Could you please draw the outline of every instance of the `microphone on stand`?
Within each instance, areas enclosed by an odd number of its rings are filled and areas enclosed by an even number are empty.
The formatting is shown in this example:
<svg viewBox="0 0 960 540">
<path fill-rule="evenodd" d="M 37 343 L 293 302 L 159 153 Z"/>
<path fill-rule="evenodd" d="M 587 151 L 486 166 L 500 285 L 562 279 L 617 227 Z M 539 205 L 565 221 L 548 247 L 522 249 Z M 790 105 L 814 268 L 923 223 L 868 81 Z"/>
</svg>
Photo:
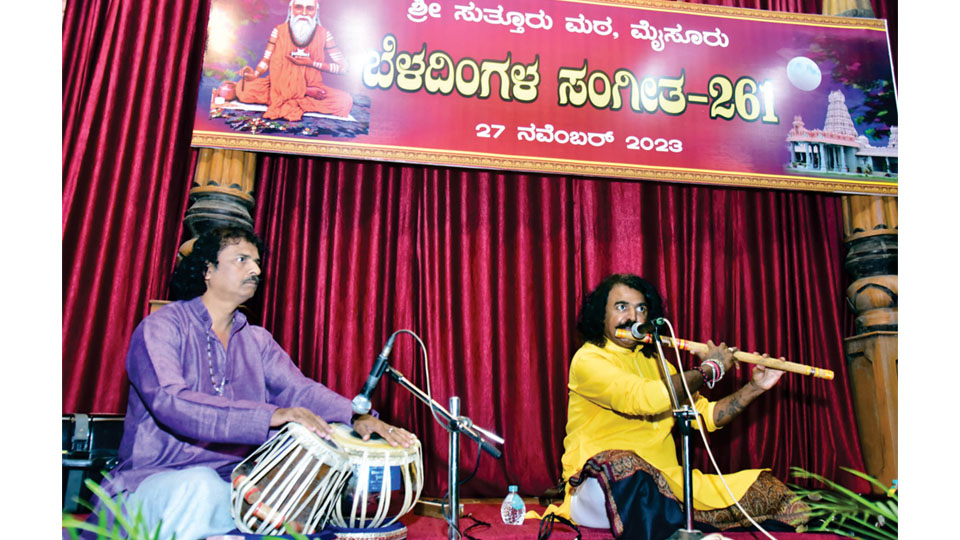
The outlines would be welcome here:
<svg viewBox="0 0 960 540">
<path fill-rule="evenodd" d="M 352 401 L 352 409 L 355 414 L 368 414 L 371 409 L 372 404 L 370 399 L 384 372 L 388 364 L 387 360 L 391 352 L 396 334 L 395 332 L 388 340 L 386 344 L 376 359 L 368 377 L 360 392 Z"/>
<path fill-rule="evenodd" d="M 642 323 L 638 322 L 633 324 L 628 331 L 624 329 L 616 329 L 616 337 L 630 337 L 636 340 L 642 340 L 646 335 L 654 332 L 656 327 L 663 326 L 667 321 L 661 317 Z"/>
</svg>

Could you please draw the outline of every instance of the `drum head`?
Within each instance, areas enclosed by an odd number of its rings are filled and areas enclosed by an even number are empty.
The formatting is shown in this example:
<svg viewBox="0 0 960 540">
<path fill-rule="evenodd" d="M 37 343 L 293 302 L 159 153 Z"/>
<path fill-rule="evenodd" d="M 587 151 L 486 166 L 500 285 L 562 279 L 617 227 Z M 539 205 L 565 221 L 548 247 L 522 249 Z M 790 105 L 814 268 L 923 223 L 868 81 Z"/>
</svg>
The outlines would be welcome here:
<svg viewBox="0 0 960 540">
<path fill-rule="evenodd" d="M 360 435 L 350 427 L 343 424 L 335 423 L 330 425 L 334 430 L 333 440 L 345 450 L 352 448 L 357 448 L 367 450 L 380 450 L 387 451 L 404 450 L 401 448 L 393 447 L 377 433 L 371 434 L 370 440 L 364 441 Z M 417 445 L 420 445 L 418 440 Z"/>
<path fill-rule="evenodd" d="M 410 511 L 418 498 L 423 484 L 422 456 L 419 442 L 408 448 L 392 446 L 379 436 L 365 441 L 349 427 L 334 423 L 334 440 L 350 457 L 352 473 L 340 497 L 339 504 L 332 517 L 335 525 L 342 527 L 357 527 L 362 528 L 379 527 L 392 523 L 400 516 Z"/>
<path fill-rule="evenodd" d="M 290 422 L 286 425 L 291 437 L 308 451 L 317 456 L 327 455 L 331 451 L 335 453 L 340 449 L 335 442 L 322 438 L 299 423 Z"/>
</svg>

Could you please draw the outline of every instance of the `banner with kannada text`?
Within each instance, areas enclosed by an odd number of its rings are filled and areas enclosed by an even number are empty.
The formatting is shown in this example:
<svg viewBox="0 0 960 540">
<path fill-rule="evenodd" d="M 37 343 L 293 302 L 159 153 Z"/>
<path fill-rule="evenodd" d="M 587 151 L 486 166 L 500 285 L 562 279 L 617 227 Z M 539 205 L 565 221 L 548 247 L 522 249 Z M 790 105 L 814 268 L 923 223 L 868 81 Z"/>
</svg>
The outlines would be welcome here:
<svg viewBox="0 0 960 540">
<path fill-rule="evenodd" d="M 887 194 L 897 194 L 897 106 L 886 29 L 882 20 L 831 17 L 653 1 L 511 0 L 436 1 L 362 0 L 292 0 L 213 0 L 193 137 L 194 146 L 552 173 L 773 188 Z"/>
</svg>

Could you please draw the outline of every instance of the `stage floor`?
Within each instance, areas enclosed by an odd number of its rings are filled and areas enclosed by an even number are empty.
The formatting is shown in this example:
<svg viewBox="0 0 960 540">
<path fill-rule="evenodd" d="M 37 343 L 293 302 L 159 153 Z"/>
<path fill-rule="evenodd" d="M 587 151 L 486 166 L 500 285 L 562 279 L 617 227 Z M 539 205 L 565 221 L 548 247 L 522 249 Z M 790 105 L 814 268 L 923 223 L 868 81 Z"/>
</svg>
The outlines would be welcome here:
<svg viewBox="0 0 960 540">
<path fill-rule="evenodd" d="M 476 527 L 465 532 L 471 536 L 480 539 L 511 540 L 526 540 L 538 538 L 540 520 L 527 520 L 520 526 L 505 525 L 500 518 L 500 501 L 464 500 L 464 516 L 460 520 L 461 531 L 479 521 L 488 523 L 490 527 Z M 401 518 L 408 531 L 407 538 L 414 540 L 444 540 L 448 538 L 448 526 L 442 519 L 409 514 Z M 830 534 L 812 533 L 777 533 L 770 534 L 778 540 L 838 540 L 843 537 Z M 609 530 L 580 527 L 583 540 L 604 540 L 613 538 Z M 559 522 L 555 523 L 551 540 L 567 540 L 576 538 L 576 531 Z M 734 540 L 759 540 L 768 538 L 761 531 L 753 532 L 733 532 L 723 533 L 724 537 Z M 532 510 L 542 513 L 545 508 L 532 501 L 527 501 L 527 510 Z"/>
<path fill-rule="evenodd" d="M 537 538 L 541 522 L 537 520 L 526 520 L 522 525 L 514 526 L 503 524 L 500 515 L 500 500 L 470 499 L 462 501 L 464 513 L 460 520 L 460 529 L 471 537 L 481 540 L 528 540 Z M 423 516 L 410 513 L 400 519 L 407 529 L 406 538 L 413 540 L 446 540 L 448 536 L 448 527 L 446 522 L 440 518 Z M 775 532 L 770 534 L 777 540 L 844 540 L 841 536 L 819 533 L 791 533 Z M 752 532 L 725 532 L 722 537 L 709 536 L 708 540 L 727 538 L 731 540 L 767 540 L 767 536 L 757 530 Z M 605 540 L 613 538 L 609 530 L 580 527 L 582 540 Z M 568 526 L 555 522 L 550 540 L 571 540 L 576 538 L 576 532 Z M 235 530 L 228 538 L 258 539 L 269 538 L 265 536 L 238 534 Z M 532 499 L 527 502 L 527 509 L 542 513 L 545 509 Z M 69 540 L 67 533 L 63 531 L 62 539 Z M 466 530 L 476 523 L 484 523 L 488 525 L 480 525 Z M 293 538 L 289 536 L 273 536 L 272 538 Z"/>
</svg>

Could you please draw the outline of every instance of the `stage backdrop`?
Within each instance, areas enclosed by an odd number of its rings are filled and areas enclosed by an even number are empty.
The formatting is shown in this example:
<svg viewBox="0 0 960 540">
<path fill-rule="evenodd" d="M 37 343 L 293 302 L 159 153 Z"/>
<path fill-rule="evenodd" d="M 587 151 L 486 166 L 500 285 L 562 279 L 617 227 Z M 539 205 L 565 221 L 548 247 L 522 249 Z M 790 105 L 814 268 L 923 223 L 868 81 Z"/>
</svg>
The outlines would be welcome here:
<svg viewBox="0 0 960 540">
<path fill-rule="evenodd" d="M 444 405 L 453 394 L 462 398 L 463 415 L 507 438 L 502 461 L 483 454 L 479 473 L 464 489 L 467 495 L 499 495 L 508 484 L 518 484 L 522 493 L 537 494 L 558 480 L 566 415 L 568 364 L 577 347 L 575 319 L 584 295 L 610 272 L 634 272 L 649 278 L 664 291 L 668 313 L 680 337 L 701 341 L 710 339 L 837 371 L 832 382 L 792 374 L 747 409 L 742 420 L 710 436 L 724 473 L 748 466 L 770 467 L 784 479 L 791 464 L 834 473 L 837 466 L 862 467 L 841 345 L 851 321 L 844 304 L 843 237 L 839 199 L 834 195 L 760 190 L 730 189 L 459 170 L 357 161 L 329 161 L 266 155 L 258 181 L 261 199 L 279 202 L 258 207 L 256 222 L 271 249 L 265 264 L 266 285 L 255 309 L 308 375 L 351 397 L 357 393 L 388 335 L 400 328 L 412 329 L 427 343 L 434 396 Z M 384 379 L 373 404 L 401 425 L 410 425 L 425 444 L 429 492 L 436 494 L 446 485 L 447 437 L 425 408 L 405 390 Z M 423 388 L 425 384 L 421 355 L 409 336 L 400 335 L 390 363 Z M 706 396 L 720 398 L 748 381 L 749 365 L 726 378 Z M 478 448 L 467 439 L 462 443 L 464 476 L 473 468 Z M 696 443 L 698 466 L 708 467 L 700 442 Z"/>
<path fill-rule="evenodd" d="M 656 1 L 517 0 L 505 6 L 491 0 L 321 2 L 315 40 L 338 45 L 343 59 L 325 72 L 295 62 L 332 62 L 341 58 L 310 42 L 302 48 L 291 44 L 286 2 L 213 0 L 192 144 L 275 152 L 569 174 L 801 189 L 897 193 L 897 111 L 887 35 L 883 20 L 816 16 Z M 303 99 L 305 74 L 331 95 L 319 100 Z M 264 56 L 268 41 L 277 42 L 270 58 Z M 241 75 L 256 68 L 260 78 Z"/>
<path fill-rule="evenodd" d="M 662 286 L 671 317 L 684 339 L 714 339 L 836 371 L 837 379 L 831 383 L 790 375 L 734 424 L 711 437 L 723 470 L 768 466 L 782 479 L 794 464 L 854 486 L 837 466 L 862 469 L 841 342 L 853 323 L 842 302 L 845 284 L 839 196 L 821 193 L 704 187 L 295 156 L 264 155 L 258 171 L 256 229 L 267 241 L 266 281 L 251 306 L 254 317 L 270 330 L 304 372 L 349 397 L 356 393 L 387 336 L 398 328 L 410 328 L 427 340 L 436 398 L 462 397 L 464 413 L 507 438 L 502 461 L 483 457 L 477 477 L 464 487 L 466 496 L 502 496 L 509 482 L 533 496 L 554 483 L 558 474 L 565 416 L 567 364 L 578 345 L 573 322 L 583 295 L 610 271 L 634 271 Z M 210 3 L 203 0 L 184 0 L 153 5 L 99 1 L 67 3 L 63 31 L 63 412 L 124 412 L 128 389 L 123 360 L 132 329 L 147 313 L 147 299 L 164 297 L 177 250 L 187 234 L 181 229 L 196 152 L 189 147 Z M 375 395 L 375 405 L 390 420 L 414 430 L 426 442 L 427 494 L 438 495 L 445 485 L 446 439 L 425 408 L 388 382 Z M 400 337 L 392 360 L 419 385 L 424 383 L 421 361 L 408 338 Z M 746 369 L 724 380 L 711 396 L 721 395 L 746 380 Z M 464 469 L 471 467 L 477 449 L 464 441 Z"/>
</svg>

